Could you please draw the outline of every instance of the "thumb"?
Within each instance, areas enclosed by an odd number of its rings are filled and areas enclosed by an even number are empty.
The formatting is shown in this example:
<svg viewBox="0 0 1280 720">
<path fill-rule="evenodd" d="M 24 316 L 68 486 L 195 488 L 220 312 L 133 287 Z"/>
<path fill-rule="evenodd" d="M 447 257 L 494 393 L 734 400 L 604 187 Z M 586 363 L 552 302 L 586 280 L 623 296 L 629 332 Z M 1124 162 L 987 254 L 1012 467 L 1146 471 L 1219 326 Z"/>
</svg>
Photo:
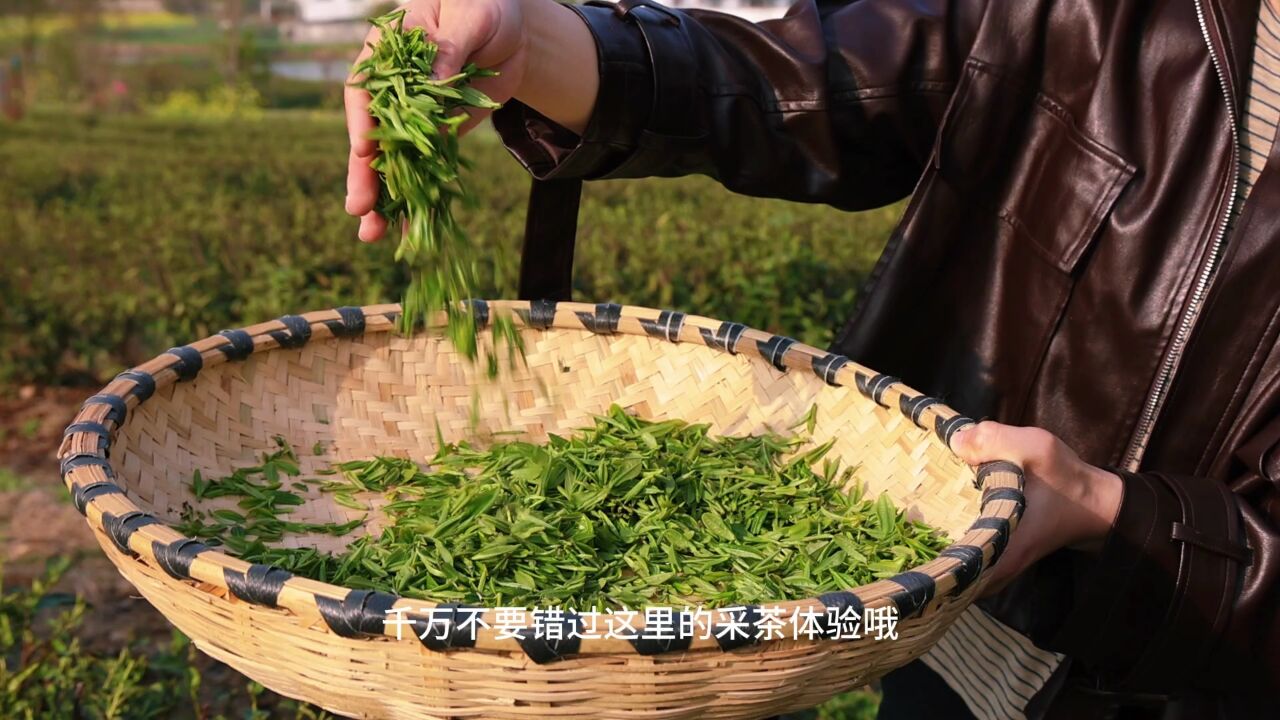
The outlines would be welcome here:
<svg viewBox="0 0 1280 720">
<path fill-rule="evenodd" d="M 455 4 L 449 4 L 441 8 L 438 31 L 430 38 L 438 45 L 438 52 L 433 68 L 433 73 L 437 79 L 447 78 L 459 73 L 475 53 L 494 38 L 501 18 L 484 5 L 465 4 L 460 7 Z"/>
<path fill-rule="evenodd" d="M 984 421 L 958 430 L 951 439 L 951 449 L 967 464 L 974 465 L 997 460 L 1007 460 L 1023 465 L 1029 453 L 1042 444 L 1039 434 L 1048 434 L 1035 428 L 1016 427 L 992 421 Z"/>
<path fill-rule="evenodd" d="M 448 38 L 442 37 L 434 39 L 439 49 L 432 70 L 432 74 L 435 79 L 444 79 L 459 73 L 470 55 L 471 49 L 460 44 L 455 36 Z"/>
<path fill-rule="evenodd" d="M 953 434 L 950 444 L 952 450 L 960 459 L 970 465 L 976 465 L 987 461 L 987 454 L 988 436 L 993 434 L 994 429 L 989 426 L 995 424 L 985 421 L 974 424 L 964 426 Z"/>
</svg>

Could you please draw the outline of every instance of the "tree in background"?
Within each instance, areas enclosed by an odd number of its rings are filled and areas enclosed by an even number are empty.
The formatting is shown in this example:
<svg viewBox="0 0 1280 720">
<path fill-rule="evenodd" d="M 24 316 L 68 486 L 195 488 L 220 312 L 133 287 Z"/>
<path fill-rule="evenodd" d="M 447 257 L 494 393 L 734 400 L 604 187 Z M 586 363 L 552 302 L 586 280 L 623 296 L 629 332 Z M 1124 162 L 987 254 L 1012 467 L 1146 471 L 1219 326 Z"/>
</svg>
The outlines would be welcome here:
<svg viewBox="0 0 1280 720">
<path fill-rule="evenodd" d="M 19 120 L 24 114 L 27 103 L 27 84 L 25 76 L 27 69 L 33 66 L 37 42 L 39 19 L 50 11 L 49 0 L 10 0 L 11 4 L 7 4 L 5 14 L 20 18 L 22 29 L 17 51 L 6 59 L 0 54 L 0 108 L 6 117 L 12 120 Z"/>
<path fill-rule="evenodd" d="M 223 0 L 224 12 L 224 21 L 226 29 L 225 80 L 230 86 L 238 84 L 242 67 L 241 49 L 244 39 L 244 0 Z"/>
</svg>

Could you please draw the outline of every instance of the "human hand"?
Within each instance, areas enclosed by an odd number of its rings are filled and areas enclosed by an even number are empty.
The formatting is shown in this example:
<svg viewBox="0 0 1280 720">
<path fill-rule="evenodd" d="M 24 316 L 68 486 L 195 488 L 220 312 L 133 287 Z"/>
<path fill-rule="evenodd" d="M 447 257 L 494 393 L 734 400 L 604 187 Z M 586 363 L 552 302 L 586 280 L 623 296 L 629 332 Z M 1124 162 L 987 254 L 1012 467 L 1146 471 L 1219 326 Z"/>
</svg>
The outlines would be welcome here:
<svg viewBox="0 0 1280 720">
<path fill-rule="evenodd" d="M 1123 482 L 1116 474 L 1084 462 L 1062 441 L 1047 431 L 1032 427 L 1017 427 L 986 421 L 959 431 L 952 437 L 951 446 L 960 458 L 971 465 L 997 460 L 1008 460 L 1021 466 L 1024 472 L 1026 504 L 1023 515 L 1002 556 L 991 570 L 985 594 L 997 592 L 1022 571 L 1047 555 L 1061 548 L 1098 550 L 1114 522 L 1121 502 Z"/>
<path fill-rule="evenodd" d="M 515 97 L 571 131 L 582 133 L 593 111 L 599 85 L 598 62 L 594 37 L 573 11 L 555 0 L 412 0 L 405 5 L 404 28 L 421 27 L 440 48 L 433 70 L 438 77 L 450 77 L 468 63 L 499 72 L 497 76 L 477 79 L 473 86 L 500 104 Z M 369 243 L 385 234 L 387 221 L 374 211 L 379 195 L 379 177 L 370 165 L 377 152 L 377 143 L 367 137 L 376 124 L 368 112 L 369 94 L 348 84 L 344 96 L 351 149 L 348 162 L 346 212 L 361 218 L 358 237 Z M 459 131 L 465 133 L 488 115 L 488 111 L 475 111 Z M 369 43 L 377 41 L 377 29 L 370 32 L 356 65 L 370 54 Z"/>
<path fill-rule="evenodd" d="M 404 28 L 421 27 L 440 48 L 432 71 L 436 77 L 451 77 L 469 62 L 499 72 L 497 76 L 477 79 L 473 86 L 501 104 L 512 97 L 525 75 L 529 44 L 520 0 L 413 0 L 403 6 L 406 11 Z M 371 242 L 381 237 L 386 229 L 386 220 L 374 211 L 380 191 L 379 177 L 370 164 L 377 154 L 377 143 L 368 137 L 376 124 L 368 111 L 369 93 L 350 84 L 354 78 L 349 79 L 344 94 L 350 146 L 345 207 L 347 213 L 361 218 L 358 235 L 361 240 Z M 365 39 L 365 46 L 356 60 L 357 65 L 370 54 L 370 45 L 378 40 L 378 30 L 374 27 Z M 459 132 L 466 132 L 487 116 L 487 111 L 474 111 Z"/>
</svg>

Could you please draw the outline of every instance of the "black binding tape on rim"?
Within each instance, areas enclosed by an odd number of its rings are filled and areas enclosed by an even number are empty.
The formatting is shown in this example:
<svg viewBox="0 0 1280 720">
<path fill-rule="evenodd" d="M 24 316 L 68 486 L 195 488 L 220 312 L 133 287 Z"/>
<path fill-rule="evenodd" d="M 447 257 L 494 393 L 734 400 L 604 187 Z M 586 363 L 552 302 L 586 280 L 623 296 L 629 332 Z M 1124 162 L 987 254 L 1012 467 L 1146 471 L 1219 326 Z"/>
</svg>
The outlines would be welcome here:
<svg viewBox="0 0 1280 720">
<path fill-rule="evenodd" d="M 819 595 L 817 599 L 826 607 L 826 614 L 819 620 L 824 638 L 835 639 L 844 635 L 839 632 L 842 619 L 852 615 L 851 621 L 858 624 L 852 629 L 860 633 L 861 627 L 861 621 L 865 608 L 861 599 L 854 593 L 850 591 L 836 591 Z M 851 632 L 849 640 L 856 633 Z"/>
<path fill-rule="evenodd" d="M 849 362 L 848 358 L 842 355 L 832 353 L 828 353 L 820 357 L 816 356 L 812 360 L 812 367 L 814 374 L 823 379 L 828 385 L 837 386 L 836 378 L 839 370 Z"/>
<path fill-rule="evenodd" d="M 878 374 L 869 377 L 862 373 L 856 373 L 855 378 L 856 387 L 862 394 L 881 406 L 888 407 L 883 401 L 883 396 L 886 390 L 893 385 L 901 382 L 899 378 L 883 374 Z"/>
<path fill-rule="evenodd" d="M 920 614 L 933 598 L 936 590 L 936 584 L 932 577 L 927 574 L 916 571 L 907 571 L 889 578 L 890 581 L 900 586 L 902 590 L 892 592 L 889 597 L 897 607 L 900 619 L 904 619 Z"/>
<path fill-rule="evenodd" d="M 740 323 L 732 322 L 722 322 L 715 331 L 704 328 L 699 328 L 700 335 L 707 346 L 725 351 L 731 354 L 736 354 L 738 343 L 746 327 Z"/>
<path fill-rule="evenodd" d="M 254 352 L 255 346 L 253 338 L 247 331 L 240 329 L 219 331 L 219 335 L 227 339 L 228 344 L 216 348 L 230 361 L 241 361 L 246 359 Z"/>
<path fill-rule="evenodd" d="M 1022 477 L 1022 471 L 1020 467 L 1013 463 L 1008 461 L 999 460 L 983 463 L 978 466 L 975 476 L 974 487 L 980 489 L 983 487 L 989 475 L 999 472 L 1007 472 Z"/>
<path fill-rule="evenodd" d="M 158 565 L 173 578 L 181 580 L 190 579 L 190 567 L 195 557 L 209 548 L 195 539 L 185 538 L 168 543 L 153 540 L 152 551 Z"/>
<path fill-rule="evenodd" d="M 83 403 L 82 408 L 86 408 L 92 405 L 107 405 L 110 409 L 103 420 L 113 423 L 117 427 L 122 425 L 127 415 L 127 406 L 125 402 L 121 397 L 110 394 L 100 393 L 92 396 Z"/>
<path fill-rule="evenodd" d="M 122 494 L 122 490 L 116 483 L 108 481 L 98 481 L 89 484 L 74 486 L 71 491 L 74 506 L 80 514 L 85 515 L 88 502 L 97 497 L 110 494 Z"/>
<path fill-rule="evenodd" d="M 759 605 L 748 605 L 735 608 L 724 608 L 720 611 L 733 617 L 733 622 L 718 624 L 713 628 L 712 632 L 719 647 L 723 651 L 727 651 L 757 643 L 759 639 L 759 626 L 762 616 Z"/>
<path fill-rule="evenodd" d="M 939 404 L 940 401 L 935 398 L 925 395 L 920 395 L 910 398 L 906 395 L 902 395 L 899 402 L 902 413 L 910 418 L 913 423 L 918 426 L 924 428 L 920 419 L 926 409 L 935 405 Z"/>
<path fill-rule="evenodd" d="M 284 315 L 277 320 L 285 326 L 283 330 L 271 331 L 267 334 L 276 341 L 281 349 L 294 349 L 304 346 L 309 340 L 311 336 L 311 327 L 309 322 L 301 316 L 295 315 Z"/>
<path fill-rule="evenodd" d="M 796 342 L 793 338 L 773 334 L 767 341 L 757 341 L 757 350 L 761 357 L 769 362 L 777 369 L 784 372 L 788 369 L 784 361 L 787 352 Z"/>
<path fill-rule="evenodd" d="M 250 603 L 274 608 L 278 606 L 278 597 L 286 581 L 294 576 L 290 572 L 278 567 L 257 563 L 244 572 L 237 571 L 224 567 L 224 578 L 230 591 L 236 598 Z"/>
<path fill-rule="evenodd" d="M 490 319 L 490 310 L 488 302 L 482 299 L 471 299 L 467 301 L 476 326 L 479 330 L 487 327 Z"/>
<path fill-rule="evenodd" d="M 949 419 L 945 420 L 940 416 L 935 419 L 935 432 L 938 437 L 949 449 L 952 436 L 963 426 L 974 423 L 971 419 L 962 415 L 955 415 Z"/>
<path fill-rule="evenodd" d="M 368 590 L 351 590 L 342 600 L 316 595 L 315 600 L 318 610 L 330 629 L 340 636 L 350 638 L 372 635 L 383 635 L 389 612 L 397 599 L 394 595 Z"/>
<path fill-rule="evenodd" d="M 154 377 L 148 372 L 136 369 L 132 369 L 121 373 L 115 377 L 116 380 L 127 380 L 133 382 L 134 386 L 128 393 L 137 398 L 139 403 L 143 402 L 150 398 L 154 393 L 156 389 L 156 383 Z"/>
<path fill-rule="evenodd" d="M 988 529 L 996 531 L 992 541 L 993 545 L 993 555 L 991 561 L 992 565 L 996 562 L 1005 549 L 1008 540 L 1010 525 L 1008 519 L 995 517 L 979 518 L 970 528 L 970 530 Z"/>
<path fill-rule="evenodd" d="M 535 300 L 530 302 L 527 314 L 527 321 L 530 327 L 541 329 L 547 329 L 553 324 L 556 312 L 557 302 L 553 300 Z"/>
<path fill-rule="evenodd" d="M 584 328 L 595 334 L 611 334 L 616 333 L 621 316 L 621 306 L 614 303 L 602 303 L 596 305 L 594 313 L 580 312 L 575 313 Z"/>
<path fill-rule="evenodd" d="M 90 453 L 78 453 L 65 457 L 60 464 L 60 475 L 65 479 L 70 472 L 81 467 L 101 467 L 108 480 L 114 480 L 116 476 L 112 467 L 104 456 Z"/>
<path fill-rule="evenodd" d="M 958 560 L 960 564 L 952 571 L 956 578 L 957 584 L 954 592 L 958 594 L 968 588 L 979 576 L 983 567 L 983 553 L 980 547 L 972 545 L 952 545 L 942 551 L 938 556 L 952 558 Z"/>
<path fill-rule="evenodd" d="M 1017 505 L 1014 514 L 1020 515 L 1025 507 L 1025 496 L 1023 492 L 1015 488 L 1003 487 L 1005 488 L 989 488 L 983 491 L 981 505 L 984 511 L 987 503 L 1004 500 L 1012 501 Z"/>
<path fill-rule="evenodd" d="M 526 656 L 538 664 L 548 663 L 578 652 L 581 643 L 582 619 L 577 613 L 565 611 L 560 613 L 558 618 L 548 621 L 545 613 L 535 613 L 535 617 L 541 614 L 542 620 L 535 623 L 534 627 L 525 627 L 516 631 L 519 643 Z M 554 633 L 547 632 L 552 627 L 557 628 Z"/>
<path fill-rule="evenodd" d="M 98 436 L 97 451 L 105 457 L 109 456 L 108 452 L 110 444 L 110 432 L 103 423 L 87 421 L 73 423 L 64 430 L 63 437 L 65 438 L 74 434 L 92 434 Z"/>
<path fill-rule="evenodd" d="M 188 381 L 196 377 L 203 367 L 203 358 L 201 352 L 190 346 L 179 346 L 167 350 L 165 354 L 169 354 L 177 358 L 177 362 L 173 363 L 170 367 L 176 374 L 179 382 Z"/>
<path fill-rule="evenodd" d="M 104 529 L 115 545 L 120 551 L 136 557 L 137 553 L 129 547 L 129 540 L 136 531 L 142 527 L 160 523 L 156 518 L 140 511 L 128 511 L 118 516 L 108 512 L 102 513 L 101 520 Z"/>
<path fill-rule="evenodd" d="M 656 320 L 648 319 L 640 319 L 639 323 L 648 336 L 663 339 L 672 342 L 679 342 L 679 337 L 686 318 L 685 313 L 667 310 L 662 310 Z"/>
<path fill-rule="evenodd" d="M 485 609 L 467 606 L 457 603 L 447 603 L 431 608 L 426 615 L 416 614 L 408 616 L 421 643 L 430 650 L 443 652 L 450 649 L 475 647 L 478 631 L 482 626 L 480 621 Z"/>
<path fill-rule="evenodd" d="M 670 616 L 671 623 L 669 627 L 651 628 L 646 617 L 646 625 L 641 630 L 627 638 L 637 653 L 641 655 L 654 655 L 670 652 L 687 650 L 691 645 L 693 638 L 693 621 L 690 613 L 680 612 L 672 612 Z"/>
<path fill-rule="evenodd" d="M 365 315 L 362 309 L 358 307 L 344 306 L 336 309 L 340 319 L 325 321 L 325 324 L 335 337 L 349 337 L 361 334 L 365 331 L 366 325 Z"/>
</svg>

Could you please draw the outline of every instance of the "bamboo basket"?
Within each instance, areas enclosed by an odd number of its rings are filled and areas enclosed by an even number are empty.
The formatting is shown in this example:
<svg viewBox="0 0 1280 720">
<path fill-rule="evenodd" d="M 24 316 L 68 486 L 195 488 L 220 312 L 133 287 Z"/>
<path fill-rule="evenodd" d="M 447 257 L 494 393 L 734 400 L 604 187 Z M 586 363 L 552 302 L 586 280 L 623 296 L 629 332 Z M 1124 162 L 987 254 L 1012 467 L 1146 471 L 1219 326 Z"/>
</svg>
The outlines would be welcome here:
<svg viewBox="0 0 1280 720">
<path fill-rule="evenodd" d="M 281 318 L 178 347 L 118 376 L 84 405 L 67 431 L 59 455 L 65 482 L 105 552 L 136 589 L 206 653 L 284 695 L 314 703 L 343 716 L 374 718 L 495 718 L 758 719 L 812 706 L 921 656 L 977 594 L 984 570 L 997 560 L 1024 507 L 1021 470 L 1006 461 L 970 468 L 951 455 L 948 438 L 969 421 L 936 400 L 839 356 L 736 324 L 673 312 L 605 304 L 475 301 L 478 316 L 514 311 L 527 347 L 527 365 L 491 383 L 436 333 L 402 337 L 393 331 L 398 305 L 331 310 Z M 853 477 L 871 493 L 888 492 L 899 507 L 945 531 L 954 542 L 940 557 L 891 579 L 768 607 L 772 632 L 760 632 L 761 608 L 718 609 L 701 618 L 708 625 L 757 631 L 665 640 L 632 619 L 635 636 L 577 638 L 546 623 L 513 633 L 490 613 L 469 616 L 472 632 L 458 632 L 465 609 L 326 584 L 243 561 L 172 530 L 185 504 L 199 505 L 189 487 L 194 470 L 214 478 L 255 462 L 281 435 L 298 448 L 324 448 L 320 455 L 298 452 L 304 476 L 337 461 L 385 455 L 425 458 L 434 451 L 438 431 L 447 442 L 510 430 L 534 441 L 583 427 L 614 403 L 647 418 L 710 423 L 716 433 L 743 434 L 788 428 L 817 404 L 816 441 L 836 438 L 832 455 L 860 467 Z M 800 623 L 838 612 L 874 613 L 897 609 L 896 639 L 794 638 Z M 313 490 L 291 518 L 310 522 L 343 522 L 361 516 Z M 286 537 L 282 544 L 338 551 L 349 538 Z M 386 623 L 387 617 L 407 617 L 428 639 Z M 227 498 L 205 501 L 207 508 L 232 506 Z"/>
</svg>

